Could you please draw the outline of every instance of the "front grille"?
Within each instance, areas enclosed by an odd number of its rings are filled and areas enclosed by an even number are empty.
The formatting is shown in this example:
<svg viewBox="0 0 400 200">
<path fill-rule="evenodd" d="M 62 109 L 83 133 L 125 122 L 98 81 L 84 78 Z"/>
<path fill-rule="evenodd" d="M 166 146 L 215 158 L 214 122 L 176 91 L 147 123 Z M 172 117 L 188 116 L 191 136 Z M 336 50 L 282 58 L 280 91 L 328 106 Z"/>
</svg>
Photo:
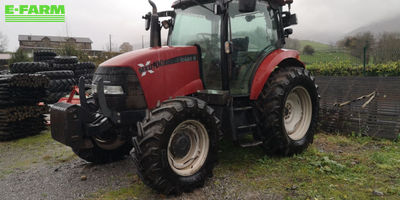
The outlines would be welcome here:
<svg viewBox="0 0 400 200">
<path fill-rule="evenodd" d="M 125 94 L 123 95 L 105 95 L 107 104 L 111 109 L 118 111 L 137 109 L 143 109 L 147 108 L 147 104 L 145 98 L 142 88 L 141 88 L 139 80 L 135 72 L 132 68 L 128 67 L 99 67 L 96 71 L 93 78 L 93 84 L 96 85 L 100 78 L 103 78 L 104 85 L 118 86 L 122 86 Z M 97 101 L 96 94 L 93 95 Z"/>
</svg>

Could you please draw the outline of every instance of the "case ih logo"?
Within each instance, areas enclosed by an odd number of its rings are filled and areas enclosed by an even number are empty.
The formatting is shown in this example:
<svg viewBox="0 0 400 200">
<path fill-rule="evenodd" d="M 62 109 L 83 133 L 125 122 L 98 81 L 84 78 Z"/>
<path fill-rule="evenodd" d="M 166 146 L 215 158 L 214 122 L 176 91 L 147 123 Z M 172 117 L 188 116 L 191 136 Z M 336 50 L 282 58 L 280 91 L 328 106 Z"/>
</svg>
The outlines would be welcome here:
<svg viewBox="0 0 400 200">
<path fill-rule="evenodd" d="M 65 9 L 64 5 L 5 5 L 5 22 L 65 22 Z"/>
<path fill-rule="evenodd" d="M 167 60 L 163 60 L 155 62 L 151 64 L 150 65 L 151 61 L 147 61 L 146 64 L 138 64 L 139 70 L 138 68 L 140 75 L 141 73 L 141 77 L 143 77 L 147 75 L 147 72 L 151 74 L 155 73 L 155 70 L 161 67 L 178 63 L 185 62 L 197 61 L 197 55 L 184 55 L 186 56 L 181 56 L 173 58 Z"/>
<path fill-rule="evenodd" d="M 143 64 L 138 64 L 139 68 L 140 66 L 139 71 L 141 72 L 141 76 L 143 77 L 146 76 L 147 72 L 150 72 L 148 73 L 153 74 L 154 72 L 150 66 L 151 61 L 147 61 L 145 65 Z"/>
</svg>

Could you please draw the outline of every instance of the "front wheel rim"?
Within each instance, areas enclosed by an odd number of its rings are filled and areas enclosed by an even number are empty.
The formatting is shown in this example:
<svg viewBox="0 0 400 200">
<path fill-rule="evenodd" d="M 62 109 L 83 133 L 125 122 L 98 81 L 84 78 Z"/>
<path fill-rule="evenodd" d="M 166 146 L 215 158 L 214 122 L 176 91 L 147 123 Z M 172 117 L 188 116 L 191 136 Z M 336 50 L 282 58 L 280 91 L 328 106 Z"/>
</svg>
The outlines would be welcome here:
<svg viewBox="0 0 400 200">
<path fill-rule="evenodd" d="M 94 141 L 99 148 L 106 150 L 114 150 L 122 146 L 126 143 L 126 140 L 124 139 L 119 135 L 118 135 L 114 137 L 109 139 L 106 139 L 98 137 L 93 137 Z"/>
<path fill-rule="evenodd" d="M 285 130 L 288 136 L 293 140 L 299 140 L 303 139 L 306 135 L 309 129 L 311 123 L 312 117 L 312 103 L 308 90 L 301 86 L 293 88 L 286 98 L 283 118 Z"/>
<path fill-rule="evenodd" d="M 205 162 L 208 154 L 209 148 L 209 140 L 208 133 L 206 129 L 203 124 L 197 121 L 193 120 L 187 120 L 178 125 L 174 130 L 169 140 L 167 152 L 168 156 L 168 161 L 171 168 L 174 172 L 181 176 L 190 176 L 196 173 L 201 169 Z"/>
</svg>

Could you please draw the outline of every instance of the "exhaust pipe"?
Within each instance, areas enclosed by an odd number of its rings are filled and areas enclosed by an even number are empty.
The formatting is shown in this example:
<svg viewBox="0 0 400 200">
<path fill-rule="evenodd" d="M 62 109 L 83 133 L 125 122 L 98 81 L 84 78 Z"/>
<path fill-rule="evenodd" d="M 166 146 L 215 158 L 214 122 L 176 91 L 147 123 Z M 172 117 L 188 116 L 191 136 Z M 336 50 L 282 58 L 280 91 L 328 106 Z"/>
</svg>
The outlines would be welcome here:
<svg viewBox="0 0 400 200">
<path fill-rule="evenodd" d="M 151 18 L 150 33 L 150 47 L 160 47 L 161 45 L 161 25 L 160 25 L 158 13 L 156 4 L 151 0 L 149 0 L 149 2 L 153 9 L 152 12 Z"/>
</svg>

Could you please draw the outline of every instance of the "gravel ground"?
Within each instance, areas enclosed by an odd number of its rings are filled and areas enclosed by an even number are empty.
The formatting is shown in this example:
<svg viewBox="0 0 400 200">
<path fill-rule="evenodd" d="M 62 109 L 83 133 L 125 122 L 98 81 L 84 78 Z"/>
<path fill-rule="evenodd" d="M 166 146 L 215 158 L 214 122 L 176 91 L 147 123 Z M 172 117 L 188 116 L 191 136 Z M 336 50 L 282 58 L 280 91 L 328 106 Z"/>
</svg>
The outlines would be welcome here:
<svg viewBox="0 0 400 200">
<path fill-rule="evenodd" d="M 104 165 L 93 165 L 77 158 L 61 164 L 57 166 L 45 165 L 39 164 L 32 168 L 25 170 L 20 170 L 0 179 L 0 199 L 9 200 L 36 199 L 103 199 L 99 193 L 130 187 L 133 183 L 138 184 L 142 184 L 136 177 L 132 161 L 128 158 L 120 162 Z M 140 198 L 149 199 L 158 199 L 165 198 L 173 200 L 191 200 L 248 199 L 283 199 L 282 196 L 271 194 L 268 190 L 255 192 L 239 182 L 232 179 L 232 174 L 229 172 L 219 177 L 215 177 L 208 181 L 203 188 L 196 190 L 191 193 L 186 193 L 178 197 L 167 197 L 157 194 L 146 188 L 145 194 Z M 83 176 L 87 180 L 82 180 Z M 138 199 L 133 196 L 132 199 Z"/>
<path fill-rule="evenodd" d="M 154 199 L 166 198 L 176 200 L 182 200 L 223 199 L 282 199 L 281 196 L 271 194 L 267 191 L 255 191 L 232 178 L 234 173 L 226 172 L 215 176 L 207 182 L 203 188 L 182 195 L 178 197 L 166 197 L 156 193 L 143 185 L 136 175 L 135 169 L 132 161 L 128 158 L 119 162 L 103 165 L 96 165 L 83 161 L 73 154 L 70 148 L 64 146 L 52 140 L 48 132 L 41 135 L 12 142 L 0 143 L 0 200 L 47 199 L 98 199 L 111 198 L 102 196 L 102 194 L 112 191 L 116 191 L 138 185 L 142 191 L 139 199 Z M 125 197 L 128 199 L 138 199 L 137 197 Z"/>
<path fill-rule="evenodd" d="M 0 142 L 0 200 L 47 199 L 81 199 L 93 193 L 100 192 L 103 190 L 112 190 L 127 186 L 132 183 L 135 170 L 130 159 L 126 159 L 122 161 L 105 165 L 95 165 L 85 162 L 74 155 L 71 149 L 51 139 L 49 131 L 43 134 L 11 142 Z"/>
<path fill-rule="evenodd" d="M 214 172 L 214 177 L 208 180 L 203 187 L 192 192 L 176 196 L 167 197 L 156 193 L 140 181 L 137 176 L 132 161 L 128 158 L 119 162 L 103 165 L 96 165 L 88 163 L 75 156 L 71 149 L 51 139 L 49 131 L 43 134 L 11 142 L 0 142 L 0 200 L 20 200 L 31 199 L 35 200 L 74 199 L 96 200 L 103 199 L 143 199 L 202 200 L 239 199 L 248 200 L 270 199 L 274 200 L 289 199 L 376 199 L 381 196 L 385 199 L 399 199 L 400 191 L 399 173 L 400 165 L 399 151 L 400 147 L 398 143 L 384 140 L 326 135 L 317 135 L 314 143 L 306 152 L 301 155 L 290 158 L 267 158 L 260 148 L 250 148 L 244 149 L 235 147 L 230 143 L 225 143 L 220 146 L 220 161 Z"/>
<path fill-rule="evenodd" d="M 115 163 L 104 165 L 93 165 L 79 159 L 75 159 L 57 166 L 41 165 L 37 165 L 36 167 L 21 171 L 21 170 L 11 174 L 0 180 L 0 199 L 8 200 L 35 199 L 81 199 L 90 194 L 105 189 L 116 189 L 128 186 L 132 181 L 132 177 L 135 172 L 130 159 Z M 87 180 L 81 180 L 82 178 Z"/>
</svg>

